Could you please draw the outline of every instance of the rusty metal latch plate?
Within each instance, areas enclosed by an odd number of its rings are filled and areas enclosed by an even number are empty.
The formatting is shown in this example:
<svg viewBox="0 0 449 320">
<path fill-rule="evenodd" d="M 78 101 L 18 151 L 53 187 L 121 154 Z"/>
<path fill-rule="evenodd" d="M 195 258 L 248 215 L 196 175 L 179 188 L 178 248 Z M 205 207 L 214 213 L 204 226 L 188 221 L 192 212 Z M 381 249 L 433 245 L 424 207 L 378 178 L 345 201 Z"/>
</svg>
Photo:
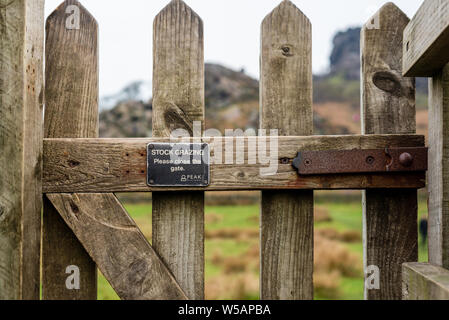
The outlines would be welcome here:
<svg viewBox="0 0 449 320">
<path fill-rule="evenodd" d="M 315 175 L 361 173 L 409 172 L 423 172 L 427 171 L 428 165 L 428 148 L 421 147 L 419 148 L 391 148 L 367 150 L 352 150 L 306 151 L 301 151 L 293 161 L 293 165 L 298 171 L 299 175 Z"/>
</svg>

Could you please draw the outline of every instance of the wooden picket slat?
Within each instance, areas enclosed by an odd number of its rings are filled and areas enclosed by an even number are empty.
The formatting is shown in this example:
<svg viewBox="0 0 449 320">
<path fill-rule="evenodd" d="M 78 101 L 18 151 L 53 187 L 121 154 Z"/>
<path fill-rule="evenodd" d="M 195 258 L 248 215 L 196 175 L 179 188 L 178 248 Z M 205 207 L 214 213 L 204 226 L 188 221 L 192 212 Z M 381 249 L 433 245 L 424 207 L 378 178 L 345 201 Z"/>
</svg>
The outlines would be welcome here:
<svg viewBox="0 0 449 320">
<path fill-rule="evenodd" d="M 364 134 L 411 134 L 416 132 L 416 118 L 414 97 L 415 91 L 415 83 L 413 78 L 402 78 L 402 34 L 409 21 L 406 15 L 391 2 L 382 7 L 377 14 L 379 24 L 375 27 L 370 23 L 362 29 L 361 47 L 362 53 L 362 117 Z M 380 269 L 380 289 L 370 289 L 365 286 L 365 298 L 372 300 L 398 300 L 402 298 L 401 283 L 401 270 L 403 262 L 416 262 L 418 257 L 417 214 L 417 190 L 374 190 L 365 192 L 363 196 L 364 221 L 364 268 L 374 265 Z"/>
<path fill-rule="evenodd" d="M 42 172 L 42 130 L 43 84 L 44 0 L 18 0 L 16 1 L 2 1 L 0 7 L 0 180 L 0 300 L 32 299 L 38 301 L 40 288 L 40 237 L 42 194 L 41 178 Z"/>
<path fill-rule="evenodd" d="M 76 0 L 66 0 L 48 17 L 46 27 L 46 78 L 45 99 L 46 103 L 45 114 L 45 136 L 53 138 L 98 138 L 98 26 L 96 21 L 84 7 Z M 68 226 L 48 199 L 44 199 L 43 232 L 43 271 L 42 297 L 46 300 L 95 300 L 97 296 L 97 270 L 96 265 Z M 80 269 L 80 290 L 71 290 L 66 287 L 66 268 L 73 265 Z M 80 18 L 79 29 L 68 29 L 66 21 L 71 16 L 66 13 L 66 7 L 73 5 L 79 8 Z M 91 195 L 90 204 L 95 207 L 102 196 Z"/>
<path fill-rule="evenodd" d="M 153 138 L 149 139 L 44 139 L 44 163 L 43 188 L 46 193 L 132 192 L 205 190 L 210 191 L 292 189 L 362 189 L 385 188 L 425 188 L 425 172 L 390 172 L 366 174 L 335 174 L 306 176 L 298 174 L 292 163 L 299 150 L 320 151 L 328 150 L 379 149 L 402 147 L 424 147 L 424 136 L 408 135 L 368 135 L 364 136 L 326 136 L 288 137 L 266 137 L 266 144 L 271 145 L 273 139 L 278 143 L 278 155 L 270 162 L 273 167 L 277 166 L 277 171 L 270 175 L 262 175 L 261 171 L 269 165 L 261 163 L 254 146 L 249 149 L 248 145 L 256 146 L 258 137 L 246 137 L 244 150 L 233 150 L 233 157 L 242 156 L 246 164 L 210 164 L 210 185 L 204 188 L 192 187 L 174 188 L 164 187 L 162 188 L 147 186 L 147 147 L 149 143 L 170 142 L 170 139 Z M 209 146 L 212 154 L 224 154 L 223 147 L 228 144 L 236 144 L 237 138 L 214 138 Z M 255 164 L 248 164 L 248 159 L 256 159 Z M 202 141 L 209 141 L 208 137 Z M 172 143 L 180 140 L 171 140 Z"/>
<path fill-rule="evenodd" d="M 305 15 L 289 1 L 285 0 L 266 17 L 262 24 L 261 81 L 261 129 L 279 129 L 279 135 L 313 135 L 312 83 L 312 71 L 311 24 Z M 262 193 L 261 212 L 261 298 L 271 300 L 281 299 L 286 300 L 313 299 L 313 191 L 266 191 Z"/>
<path fill-rule="evenodd" d="M 199 121 L 204 128 L 204 54 L 203 23 L 200 17 L 181 0 L 174 0 L 156 16 L 154 21 L 153 68 L 153 137 L 169 137 L 171 130 L 180 129 L 186 129 L 192 136 L 193 130 L 193 121 Z M 154 248 L 173 273 L 178 282 L 188 297 L 193 300 L 200 300 L 204 298 L 204 192 L 198 192 L 178 193 L 175 198 L 171 193 L 158 192 L 153 194 L 153 237 L 152 241 Z"/>
<path fill-rule="evenodd" d="M 449 61 L 449 55 L 446 53 L 449 52 L 449 2 L 446 0 L 426 0 L 419 9 L 404 31 L 403 56 L 403 72 L 405 76 L 422 77 L 435 76 Z"/>
<path fill-rule="evenodd" d="M 436 265 L 449 269 L 449 179 L 449 146 L 447 137 L 449 136 L 449 64 L 437 74 L 431 81 L 429 85 L 429 125 L 429 168 L 428 177 L 429 205 L 429 228 L 428 232 L 429 238 L 429 262 Z"/>
<path fill-rule="evenodd" d="M 85 194 L 52 194 L 47 196 L 69 226 L 97 264 L 103 274 L 110 283 L 121 299 L 128 300 L 165 300 L 169 299 L 184 300 L 186 297 L 170 272 L 152 248 L 138 227 L 115 197 L 106 196 L 97 198 L 98 202 L 92 203 L 91 195 Z"/>
</svg>

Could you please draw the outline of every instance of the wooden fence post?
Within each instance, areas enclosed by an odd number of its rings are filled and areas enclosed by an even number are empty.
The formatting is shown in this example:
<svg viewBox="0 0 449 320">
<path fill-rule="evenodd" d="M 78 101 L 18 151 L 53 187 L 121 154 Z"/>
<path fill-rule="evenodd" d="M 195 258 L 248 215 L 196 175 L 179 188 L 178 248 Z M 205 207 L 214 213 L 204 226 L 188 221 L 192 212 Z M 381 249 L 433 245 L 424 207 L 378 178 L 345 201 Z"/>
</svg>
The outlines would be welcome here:
<svg viewBox="0 0 449 320">
<path fill-rule="evenodd" d="M 416 132 L 415 89 L 414 78 L 402 78 L 402 51 L 403 31 L 409 21 L 406 15 L 392 3 L 388 3 L 363 27 L 361 37 L 362 63 L 362 126 L 363 134 L 412 134 Z M 363 200 L 364 220 L 364 266 L 366 271 L 369 266 L 378 267 L 380 272 L 380 289 L 372 289 L 365 284 L 365 295 L 366 299 L 397 300 L 402 298 L 401 267 L 404 262 L 415 262 L 418 258 L 417 213 L 417 191 L 397 190 L 375 190 L 364 192 Z"/>
<path fill-rule="evenodd" d="M 47 18 L 46 31 L 46 82 L 45 95 L 46 99 L 45 118 L 45 137 L 50 138 L 98 138 L 98 52 L 97 45 L 98 28 L 97 23 L 87 10 L 76 0 L 66 0 Z M 97 296 L 97 270 L 96 265 L 49 200 L 45 198 L 44 203 L 43 230 L 43 299 L 50 300 L 95 300 Z M 66 279 L 71 274 L 65 274 L 68 266 L 75 266 L 79 268 L 80 276 L 80 290 L 71 290 L 66 287 Z M 76 166 L 76 162 L 70 165 Z"/>
<path fill-rule="evenodd" d="M 42 116 L 43 78 L 44 0 L 19 0 L 3 2 L 0 8 L 0 153 L 0 300 L 15 300 L 19 299 L 38 300 L 40 289 L 40 235 L 42 199 Z"/>
<path fill-rule="evenodd" d="M 284 1 L 266 17 L 262 24 L 261 89 L 261 129 L 279 129 L 279 135 L 313 135 L 311 39 L 311 24 L 305 15 L 289 1 Z M 268 300 L 285 299 L 283 300 L 313 299 L 313 232 L 314 228 L 313 205 L 313 191 L 264 191 L 262 193 L 261 214 L 261 298 Z"/>
<path fill-rule="evenodd" d="M 156 16 L 154 23 L 154 37 L 153 94 L 153 137 L 165 137 L 170 136 L 170 131 L 176 129 L 185 129 L 193 136 L 193 121 L 200 121 L 204 127 L 204 70 L 203 23 L 199 16 L 181 0 L 174 0 Z M 153 246 L 172 272 L 189 299 L 196 300 L 204 299 L 204 192 L 192 192 L 174 193 L 154 192 L 153 197 Z"/>
<path fill-rule="evenodd" d="M 436 265 L 449 269 L 449 165 L 448 161 L 449 157 L 449 64 L 431 80 L 429 87 L 429 130 L 429 171 L 428 175 L 429 195 L 429 262 Z"/>
</svg>

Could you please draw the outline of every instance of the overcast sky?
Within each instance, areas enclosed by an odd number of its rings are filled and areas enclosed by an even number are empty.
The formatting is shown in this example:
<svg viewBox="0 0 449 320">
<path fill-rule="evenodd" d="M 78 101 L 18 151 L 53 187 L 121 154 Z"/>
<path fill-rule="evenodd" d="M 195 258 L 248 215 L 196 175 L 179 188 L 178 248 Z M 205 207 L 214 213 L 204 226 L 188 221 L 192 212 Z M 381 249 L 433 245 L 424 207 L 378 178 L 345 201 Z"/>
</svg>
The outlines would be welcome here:
<svg viewBox="0 0 449 320">
<path fill-rule="evenodd" d="M 115 94 L 129 83 L 138 80 L 150 81 L 152 66 L 152 23 L 155 16 L 170 0 L 81 0 L 80 2 L 94 15 L 100 25 L 100 96 Z M 248 74 L 258 78 L 259 70 L 260 25 L 264 17 L 282 1 L 280 0 L 186 0 L 187 4 L 203 18 L 205 31 L 205 62 L 216 62 L 235 69 L 245 68 Z M 332 39 L 336 32 L 354 26 L 359 26 L 366 22 L 386 1 L 378 0 L 293 0 L 296 6 L 301 9 L 312 22 L 313 34 L 313 69 L 315 74 L 327 71 Z M 393 2 L 411 18 L 424 0 L 394 0 Z M 46 0 L 46 14 L 49 15 L 62 1 L 58 0 Z"/>
</svg>

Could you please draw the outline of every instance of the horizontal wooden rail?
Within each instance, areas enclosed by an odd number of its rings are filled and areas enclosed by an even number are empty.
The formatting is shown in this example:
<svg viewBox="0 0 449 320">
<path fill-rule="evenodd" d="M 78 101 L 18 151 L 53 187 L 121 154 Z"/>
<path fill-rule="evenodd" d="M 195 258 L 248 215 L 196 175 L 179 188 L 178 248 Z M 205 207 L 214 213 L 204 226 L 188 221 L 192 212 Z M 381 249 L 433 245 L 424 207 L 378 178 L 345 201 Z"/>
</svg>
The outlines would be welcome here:
<svg viewBox="0 0 449 320">
<path fill-rule="evenodd" d="M 449 300 L 449 270 L 426 263 L 407 263 L 403 265 L 403 300 Z"/>
<path fill-rule="evenodd" d="M 416 135 L 362 135 L 358 136 L 321 136 L 299 137 L 274 137 L 266 139 L 268 157 L 271 152 L 269 148 L 273 138 L 278 140 L 277 174 L 265 176 L 259 170 L 270 165 L 257 164 L 248 164 L 248 159 L 256 158 L 256 150 L 248 149 L 248 145 L 254 145 L 256 137 L 244 138 L 244 154 L 239 157 L 244 159 L 245 164 L 211 164 L 211 184 L 205 188 L 150 188 L 147 184 L 147 144 L 174 141 L 166 139 L 44 139 L 44 170 L 43 185 L 44 193 L 139 192 L 159 191 L 196 190 L 214 191 L 237 190 L 304 189 L 324 190 L 329 189 L 411 188 L 418 189 L 425 186 L 425 172 L 406 173 L 352 174 L 337 174 L 314 176 L 299 176 L 293 167 L 292 162 L 300 150 L 318 151 L 323 150 L 337 150 L 370 149 L 404 147 L 424 147 L 424 137 Z M 234 138 L 204 138 L 203 142 L 210 143 L 212 161 L 219 151 L 225 154 L 224 146 L 234 145 L 233 152 L 234 160 L 237 154 L 235 144 L 240 138 Z"/>
<path fill-rule="evenodd" d="M 446 0 L 426 0 L 422 5 L 415 16 L 410 22 L 404 31 L 403 48 L 403 72 L 406 77 L 427 77 L 435 75 L 438 72 L 449 62 L 449 29 L 449 2 Z"/>
</svg>

